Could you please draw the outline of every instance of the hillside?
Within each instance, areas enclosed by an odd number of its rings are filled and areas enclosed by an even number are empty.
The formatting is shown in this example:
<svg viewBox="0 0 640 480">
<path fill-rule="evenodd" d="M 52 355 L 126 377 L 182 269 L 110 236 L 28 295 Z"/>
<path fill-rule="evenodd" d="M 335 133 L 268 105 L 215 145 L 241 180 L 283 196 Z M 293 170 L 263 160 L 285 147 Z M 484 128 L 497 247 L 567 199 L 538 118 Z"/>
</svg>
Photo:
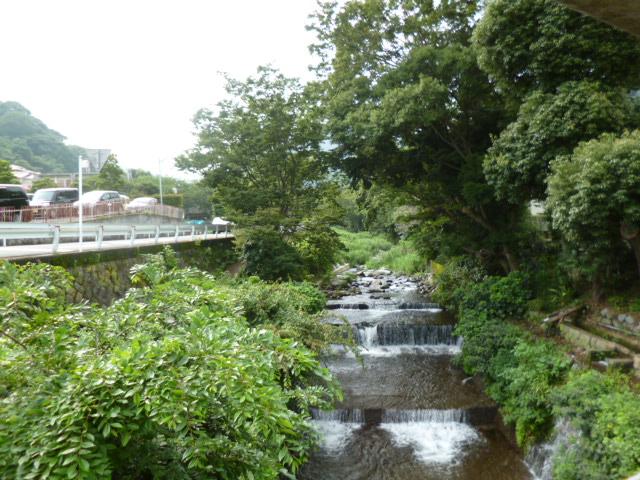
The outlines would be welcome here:
<svg viewBox="0 0 640 480">
<path fill-rule="evenodd" d="M 44 173 L 61 173 L 74 171 L 76 167 L 77 156 L 85 150 L 80 147 L 69 146 L 64 143 L 65 137 L 59 133 L 47 127 L 43 122 L 32 115 L 30 111 L 17 102 L 0 102 L 0 158 L 8 160 L 13 163 Z"/>
</svg>

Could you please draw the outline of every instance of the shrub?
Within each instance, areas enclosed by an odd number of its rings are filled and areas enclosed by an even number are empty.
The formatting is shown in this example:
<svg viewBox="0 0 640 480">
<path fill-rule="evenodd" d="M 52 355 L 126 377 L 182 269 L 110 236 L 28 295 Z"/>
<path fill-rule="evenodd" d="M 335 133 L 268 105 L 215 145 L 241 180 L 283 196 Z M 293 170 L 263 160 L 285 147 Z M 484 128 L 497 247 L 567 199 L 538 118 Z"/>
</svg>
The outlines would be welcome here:
<svg viewBox="0 0 640 480">
<path fill-rule="evenodd" d="M 640 445 L 637 440 L 640 436 L 640 396 L 629 387 L 627 378 L 618 373 L 603 374 L 590 370 L 574 372 L 565 385 L 554 393 L 554 414 L 568 419 L 580 434 L 572 439 L 572 443 L 565 455 L 559 456 L 554 466 L 554 476 L 557 480 L 620 478 L 625 478 L 640 469 Z"/>
<path fill-rule="evenodd" d="M 113 478 L 165 478 L 274 479 L 294 475 L 316 441 L 308 419 L 309 406 L 327 407 L 340 394 L 328 371 L 322 368 L 315 354 L 292 338 L 283 338 L 266 328 L 252 329 L 239 313 L 236 291 L 213 276 L 191 269 L 165 268 L 170 259 L 157 257 L 145 268 L 136 268 L 141 287 L 130 290 L 123 299 L 106 308 L 60 308 L 60 284 L 46 283 L 61 272 L 41 267 L 1 270 L 22 300 L 14 318 L 37 319 L 37 328 L 31 328 L 29 343 L 19 344 L 0 337 L 0 363 L 5 371 L 21 372 L 22 382 L 10 382 L 0 401 L 0 478 L 104 479 Z M 308 285 L 291 289 L 292 295 L 306 298 L 301 308 L 315 309 L 317 302 Z M 20 331 L 24 324 L 2 324 L 10 336 Z M 38 274 L 45 272 L 40 281 L 47 287 L 38 290 Z"/>
<path fill-rule="evenodd" d="M 460 297 L 466 288 L 482 281 L 487 276 L 484 271 L 471 257 L 454 257 L 451 261 L 445 264 L 441 272 L 436 274 L 436 288 L 433 294 L 433 299 L 440 304 L 448 308 L 455 309 L 460 301 Z"/>
<path fill-rule="evenodd" d="M 301 258 L 306 272 L 316 276 L 324 276 L 331 272 L 334 266 L 338 261 L 340 253 L 345 248 L 336 232 L 328 226 L 319 223 L 309 222 L 298 232 L 293 236 L 293 244 Z"/>
<path fill-rule="evenodd" d="M 459 299 L 458 311 L 472 310 L 479 312 L 486 312 L 488 317 L 495 320 L 522 319 L 527 311 L 527 302 L 530 294 L 525 285 L 524 276 L 518 272 L 514 272 L 505 277 L 487 277 L 484 281 L 467 285 L 464 292 L 458 295 Z"/>
<path fill-rule="evenodd" d="M 245 272 L 249 275 L 256 275 L 265 280 L 302 280 L 304 276 L 304 261 L 296 249 L 285 241 L 279 233 L 272 229 L 266 228 L 254 228 L 246 231 L 246 240 L 243 247 L 242 259 L 246 262 Z"/>
<path fill-rule="evenodd" d="M 546 342 L 521 339 L 506 363 L 493 365 L 493 382 L 489 387 L 489 394 L 503 406 L 503 413 L 506 421 L 515 425 L 517 442 L 522 446 L 529 446 L 534 442 L 543 438 L 548 434 L 553 424 L 552 403 L 552 391 L 563 382 L 572 362 L 568 357 L 553 344 Z M 499 354 L 496 359 L 501 359 Z"/>
</svg>

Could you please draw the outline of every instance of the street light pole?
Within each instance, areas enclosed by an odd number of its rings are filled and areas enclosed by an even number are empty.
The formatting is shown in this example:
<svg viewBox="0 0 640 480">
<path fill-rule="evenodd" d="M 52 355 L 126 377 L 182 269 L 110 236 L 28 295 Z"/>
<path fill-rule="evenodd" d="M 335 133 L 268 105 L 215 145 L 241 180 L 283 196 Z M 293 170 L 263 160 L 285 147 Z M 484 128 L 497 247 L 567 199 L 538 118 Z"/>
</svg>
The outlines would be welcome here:
<svg viewBox="0 0 640 480">
<path fill-rule="evenodd" d="M 79 251 L 82 252 L 83 244 L 83 206 L 82 202 L 83 188 L 83 172 L 82 157 L 80 154 L 78 157 L 78 179 L 79 177 L 78 186 L 79 201 L 78 205 L 79 213 L 78 217 L 79 221 Z"/>
<path fill-rule="evenodd" d="M 162 175 L 162 160 L 160 159 L 158 160 L 159 170 L 159 182 L 160 200 L 160 204 L 162 207 L 163 203 L 163 194 Z"/>
</svg>

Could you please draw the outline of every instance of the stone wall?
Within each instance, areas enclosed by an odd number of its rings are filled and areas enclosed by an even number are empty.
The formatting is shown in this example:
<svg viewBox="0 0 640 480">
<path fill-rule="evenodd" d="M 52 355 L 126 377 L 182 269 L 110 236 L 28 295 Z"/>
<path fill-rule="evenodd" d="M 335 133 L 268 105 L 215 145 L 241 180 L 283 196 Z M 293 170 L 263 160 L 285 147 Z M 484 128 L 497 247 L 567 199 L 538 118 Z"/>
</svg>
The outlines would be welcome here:
<svg viewBox="0 0 640 480">
<path fill-rule="evenodd" d="M 84 300 L 104 305 L 108 305 L 124 294 L 131 285 L 129 271 L 134 265 L 144 262 L 144 255 L 161 252 L 163 246 L 155 245 L 122 250 L 115 250 L 100 252 L 90 252 L 78 254 L 57 255 L 39 258 L 35 261 L 63 267 L 69 271 L 74 278 L 74 282 L 72 290 L 68 292 L 68 300 L 75 303 Z M 234 240 L 231 238 L 210 240 L 190 243 L 181 243 L 172 245 L 182 266 L 192 266 L 211 272 L 225 269 L 237 260 L 234 249 Z M 27 263 L 25 260 L 15 263 Z"/>
</svg>

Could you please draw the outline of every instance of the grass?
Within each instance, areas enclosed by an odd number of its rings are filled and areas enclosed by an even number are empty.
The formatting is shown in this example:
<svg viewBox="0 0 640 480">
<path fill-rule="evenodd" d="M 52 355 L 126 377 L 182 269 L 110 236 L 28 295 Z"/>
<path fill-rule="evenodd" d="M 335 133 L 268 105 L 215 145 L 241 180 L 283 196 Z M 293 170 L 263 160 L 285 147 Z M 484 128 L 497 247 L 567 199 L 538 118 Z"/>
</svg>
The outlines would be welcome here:
<svg viewBox="0 0 640 480">
<path fill-rule="evenodd" d="M 353 233 L 341 228 L 335 228 L 347 250 L 343 254 L 341 260 L 352 265 L 364 265 L 368 268 L 387 268 L 396 273 L 411 274 L 425 270 L 425 263 L 414 250 L 410 242 L 404 240 L 395 244 L 381 235 L 375 235 L 368 232 Z"/>
</svg>

